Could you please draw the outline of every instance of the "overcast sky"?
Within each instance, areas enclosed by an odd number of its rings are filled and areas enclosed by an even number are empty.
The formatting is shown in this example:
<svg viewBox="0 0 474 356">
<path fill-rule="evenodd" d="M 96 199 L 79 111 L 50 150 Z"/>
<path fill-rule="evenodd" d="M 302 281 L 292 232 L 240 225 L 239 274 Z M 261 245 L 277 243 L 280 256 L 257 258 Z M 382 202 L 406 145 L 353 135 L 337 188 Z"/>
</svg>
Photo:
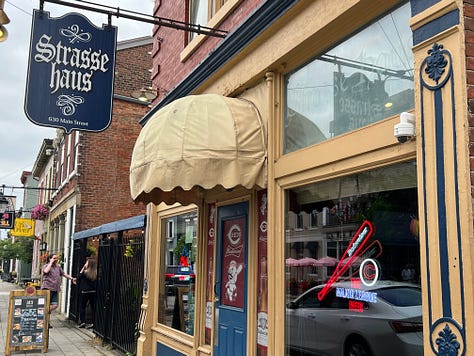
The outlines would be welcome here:
<svg viewBox="0 0 474 356">
<path fill-rule="evenodd" d="M 39 9 L 40 0 L 5 0 L 4 10 L 10 19 L 10 23 L 6 27 L 9 33 L 8 39 L 0 44 L 0 142 L 1 146 L 0 163 L 0 185 L 13 186 L 21 186 L 20 178 L 23 171 L 31 171 L 44 138 L 55 138 L 55 129 L 35 125 L 28 120 L 24 112 L 24 101 L 29 50 L 31 25 L 33 9 Z M 152 34 L 152 25 L 136 21 L 113 17 L 112 24 L 118 27 L 118 41 L 150 35 Z M 83 13 L 95 26 L 100 26 L 108 21 L 106 15 L 78 9 L 72 7 L 52 4 L 45 1 L 44 10 L 50 12 L 51 17 L 59 17 L 71 12 Z M 153 7 L 153 0 L 98 0 L 101 4 L 118 8 L 151 15 Z M 17 196 L 17 210 L 22 206 L 23 191 L 18 189 L 14 190 L 6 187 L 5 194 Z M 75 0 L 68 0 L 69 4 Z"/>
</svg>

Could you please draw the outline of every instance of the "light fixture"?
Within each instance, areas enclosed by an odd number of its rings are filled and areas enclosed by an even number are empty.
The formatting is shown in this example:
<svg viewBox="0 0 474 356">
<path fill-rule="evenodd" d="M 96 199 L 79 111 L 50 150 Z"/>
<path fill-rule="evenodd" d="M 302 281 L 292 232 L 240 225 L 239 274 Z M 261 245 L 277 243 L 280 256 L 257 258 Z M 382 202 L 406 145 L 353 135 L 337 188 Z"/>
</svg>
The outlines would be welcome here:
<svg viewBox="0 0 474 356">
<path fill-rule="evenodd" d="M 141 88 L 141 89 L 133 91 L 131 94 L 132 97 L 146 103 L 148 103 L 156 98 L 157 95 L 152 91 L 149 89 L 145 88 Z"/>
<path fill-rule="evenodd" d="M 0 0 L 0 42 L 4 42 L 8 37 L 8 32 L 5 26 L 4 25 L 9 23 L 10 21 L 4 10 L 4 0 Z"/>
<path fill-rule="evenodd" d="M 47 242 L 45 241 L 43 241 L 41 242 L 40 251 L 43 252 L 47 251 Z"/>
</svg>

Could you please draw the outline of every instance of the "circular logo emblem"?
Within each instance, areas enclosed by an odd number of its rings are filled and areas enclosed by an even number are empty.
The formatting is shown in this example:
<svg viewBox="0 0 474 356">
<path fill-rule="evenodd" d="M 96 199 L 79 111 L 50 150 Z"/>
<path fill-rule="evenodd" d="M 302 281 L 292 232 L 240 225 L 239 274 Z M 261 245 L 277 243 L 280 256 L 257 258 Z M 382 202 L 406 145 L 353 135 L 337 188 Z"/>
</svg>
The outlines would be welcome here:
<svg viewBox="0 0 474 356">
<path fill-rule="evenodd" d="M 232 225 L 228 233 L 228 238 L 231 244 L 235 245 L 239 243 L 241 239 L 241 230 L 239 226 L 237 225 Z"/>
<path fill-rule="evenodd" d="M 35 287 L 31 286 L 28 286 L 25 290 L 26 294 L 31 295 L 35 293 L 36 291 Z"/>
<path fill-rule="evenodd" d="M 373 259 L 368 258 L 370 259 L 366 259 L 361 263 L 359 271 L 360 278 L 363 284 L 370 287 L 374 285 L 377 281 L 379 277 L 379 268 L 377 262 Z"/>
<path fill-rule="evenodd" d="M 209 237 L 213 238 L 214 236 L 214 228 L 210 228 L 208 232 Z"/>
<path fill-rule="evenodd" d="M 260 231 L 262 232 L 266 232 L 267 230 L 267 221 L 262 221 L 260 225 Z"/>
</svg>

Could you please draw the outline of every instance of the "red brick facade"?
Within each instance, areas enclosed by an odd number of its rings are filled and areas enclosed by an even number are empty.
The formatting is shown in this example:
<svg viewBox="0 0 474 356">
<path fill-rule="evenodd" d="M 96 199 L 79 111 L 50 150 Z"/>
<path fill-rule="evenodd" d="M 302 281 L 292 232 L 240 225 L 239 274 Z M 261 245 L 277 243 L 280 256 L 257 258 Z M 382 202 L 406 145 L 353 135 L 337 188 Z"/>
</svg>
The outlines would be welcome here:
<svg viewBox="0 0 474 356">
<path fill-rule="evenodd" d="M 151 40 L 147 45 L 134 46 L 131 42 L 123 49 L 118 48 L 116 58 L 113 107 L 111 124 L 107 129 L 101 132 L 73 132 L 69 135 L 59 135 L 57 139 L 56 174 L 56 186 L 60 188 L 54 200 L 53 210 L 63 210 L 62 206 L 66 200 L 75 195 L 77 199 L 74 231 L 78 232 L 108 223 L 145 213 L 145 206 L 141 204 L 135 204 L 130 197 L 129 176 L 129 170 L 133 146 L 141 130 L 139 121 L 150 108 L 131 98 L 132 91 L 151 85 L 150 76 L 151 58 L 149 53 L 152 47 Z M 80 138 L 75 141 L 78 133 Z M 74 165 L 77 159 L 78 166 Z M 67 157 L 69 151 L 69 164 Z"/>
<path fill-rule="evenodd" d="M 116 58 L 115 75 L 114 90 L 115 94 L 129 97 L 132 92 L 143 87 L 147 87 L 151 86 L 150 71 L 152 64 L 150 53 L 152 49 L 152 44 L 129 48 L 117 51 Z"/>
<path fill-rule="evenodd" d="M 162 26 L 155 29 L 153 49 L 152 53 L 153 63 L 152 79 L 154 87 L 162 88 L 168 91 L 172 89 L 188 75 L 223 39 L 216 37 L 207 37 L 185 61 L 181 62 L 180 55 L 187 45 L 189 34 L 184 31 Z M 232 13 L 227 16 L 219 27 L 219 29 L 230 32 L 248 16 L 262 2 L 261 0 L 243 1 Z M 180 21 L 188 21 L 188 9 L 183 6 L 176 6 L 175 1 L 159 1 L 155 7 L 155 16 L 173 19 Z M 156 99 L 159 101 L 162 97 L 160 96 Z"/>
<path fill-rule="evenodd" d="M 468 0 L 464 2 L 464 16 L 465 30 L 466 52 L 466 73 L 468 106 L 469 110 L 468 114 L 469 122 L 469 139 L 470 145 L 469 149 L 470 155 L 471 185 L 471 196 L 474 196 L 474 1 Z"/>
</svg>

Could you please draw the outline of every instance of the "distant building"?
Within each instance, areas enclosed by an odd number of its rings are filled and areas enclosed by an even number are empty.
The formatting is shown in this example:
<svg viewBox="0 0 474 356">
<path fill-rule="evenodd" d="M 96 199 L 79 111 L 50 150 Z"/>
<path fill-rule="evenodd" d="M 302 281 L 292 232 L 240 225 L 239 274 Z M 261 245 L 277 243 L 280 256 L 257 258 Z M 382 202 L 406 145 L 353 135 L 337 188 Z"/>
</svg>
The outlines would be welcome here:
<svg viewBox="0 0 474 356">
<path fill-rule="evenodd" d="M 37 200 L 34 206 L 42 205 L 49 210 L 52 204 L 52 196 L 55 191 L 54 184 L 54 152 L 53 139 L 44 139 L 39 151 L 31 173 L 38 183 Z M 35 243 L 33 252 L 32 269 L 32 277 L 39 278 L 41 277 L 41 273 L 40 269 L 41 263 L 41 255 L 45 254 L 47 250 L 48 237 L 49 231 L 49 215 L 42 220 L 35 220 Z"/>
<path fill-rule="evenodd" d="M 145 206 L 135 204 L 131 201 L 128 175 L 132 148 L 140 130 L 139 120 L 148 110 L 148 104 L 131 96 L 132 92 L 151 85 L 148 68 L 152 65 L 149 54 L 152 46 L 151 36 L 117 42 L 112 120 L 110 126 L 102 132 L 84 132 L 74 131 L 66 135 L 63 130 L 58 129 L 56 137 L 51 141 L 46 141 L 38 155 L 35 174 L 40 180 L 40 186 L 55 188 L 53 192 L 45 191 L 38 202 L 49 206 L 49 215 L 40 230 L 43 246 L 47 249 L 41 253 L 62 254 L 63 269 L 71 273 L 73 252 L 71 236 L 76 232 L 118 220 L 145 213 Z M 60 311 L 64 312 L 68 309 L 69 289 L 68 281 L 64 281 Z"/>
</svg>

